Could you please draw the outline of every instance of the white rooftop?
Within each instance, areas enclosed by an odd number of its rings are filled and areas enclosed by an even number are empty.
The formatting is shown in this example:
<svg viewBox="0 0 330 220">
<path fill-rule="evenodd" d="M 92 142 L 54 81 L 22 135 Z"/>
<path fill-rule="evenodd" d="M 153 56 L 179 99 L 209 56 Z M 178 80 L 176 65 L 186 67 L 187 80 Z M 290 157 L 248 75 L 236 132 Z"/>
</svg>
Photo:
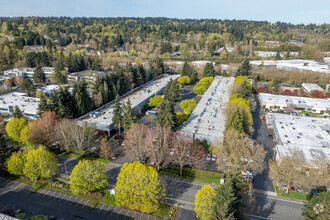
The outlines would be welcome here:
<svg viewBox="0 0 330 220">
<path fill-rule="evenodd" d="M 325 91 L 318 85 L 313 83 L 303 83 L 301 84 L 302 86 L 306 91 L 311 92 L 315 90 L 321 91 Z"/>
<path fill-rule="evenodd" d="M 261 93 L 260 92 L 259 97 L 262 103 L 265 103 L 277 105 L 286 105 L 291 103 L 292 104 L 296 106 L 303 105 L 311 106 L 314 108 L 330 109 L 330 99 L 320 99 L 316 98 L 300 97 L 292 96 L 276 95 L 265 93 Z"/>
<path fill-rule="evenodd" d="M 37 98 L 28 97 L 26 93 L 19 93 L 13 92 L 11 93 L 5 94 L 0 96 L 0 108 L 8 109 L 11 107 L 13 107 L 18 106 L 20 110 L 24 113 L 31 114 L 37 114 L 37 110 L 39 105 L 40 100 Z"/>
<path fill-rule="evenodd" d="M 252 65 L 256 65 L 258 66 L 262 64 L 265 66 L 276 66 L 276 68 L 290 70 L 294 69 L 310 71 L 325 73 L 329 74 L 330 72 L 330 66 L 323 63 L 311 60 L 302 60 L 296 59 L 298 60 L 279 60 L 275 61 L 271 60 L 267 60 L 259 61 L 261 60 L 255 61 L 250 61 L 251 66 Z"/>
<path fill-rule="evenodd" d="M 288 154 L 290 149 L 295 149 L 303 151 L 307 160 L 310 161 L 317 159 L 319 155 L 324 156 L 330 159 L 330 118 L 303 117 L 284 114 L 271 113 L 267 113 L 266 115 L 268 123 L 271 121 L 274 129 L 275 136 L 279 144 L 276 146 L 278 155 L 279 158 Z"/>
<path fill-rule="evenodd" d="M 234 81 L 234 77 L 226 77 L 216 76 L 214 80 L 206 92 L 204 93 L 202 98 L 186 122 L 182 125 L 181 132 L 185 133 L 201 140 L 207 140 L 209 144 L 211 144 L 217 141 L 222 141 L 223 137 L 223 133 L 225 129 L 225 116 L 223 112 L 229 100 L 229 89 L 232 85 Z"/>
<path fill-rule="evenodd" d="M 152 97 L 163 89 L 164 89 L 169 80 L 171 79 L 175 80 L 181 76 L 179 75 L 169 75 L 165 74 L 160 77 L 154 80 L 149 82 L 142 86 L 133 90 L 129 93 L 121 97 L 120 102 L 127 102 L 129 98 L 133 109 L 139 106 L 142 102 L 147 101 Z M 102 107 L 79 118 L 79 123 L 85 123 L 89 126 L 95 127 L 100 130 L 109 130 L 114 122 L 112 120 L 113 116 L 113 112 L 114 102 L 111 102 L 106 105 Z"/>
<path fill-rule="evenodd" d="M 46 94 L 51 94 L 52 91 L 60 89 L 59 88 L 59 86 L 57 85 L 48 85 L 46 86 L 41 88 L 41 91 Z"/>
</svg>

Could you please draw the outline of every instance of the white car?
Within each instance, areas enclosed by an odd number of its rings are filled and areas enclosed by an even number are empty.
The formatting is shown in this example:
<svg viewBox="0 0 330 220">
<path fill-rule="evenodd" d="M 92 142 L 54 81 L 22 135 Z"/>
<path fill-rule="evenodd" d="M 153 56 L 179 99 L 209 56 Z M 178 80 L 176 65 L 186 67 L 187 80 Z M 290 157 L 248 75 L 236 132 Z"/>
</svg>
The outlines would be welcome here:
<svg viewBox="0 0 330 220">
<path fill-rule="evenodd" d="M 213 154 L 211 159 L 212 161 L 216 161 L 216 155 Z"/>
<path fill-rule="evenodd" d="M 206 158 L 206 160 L 211 160 L 211 155 L 209 153 Z"/>
</svg>

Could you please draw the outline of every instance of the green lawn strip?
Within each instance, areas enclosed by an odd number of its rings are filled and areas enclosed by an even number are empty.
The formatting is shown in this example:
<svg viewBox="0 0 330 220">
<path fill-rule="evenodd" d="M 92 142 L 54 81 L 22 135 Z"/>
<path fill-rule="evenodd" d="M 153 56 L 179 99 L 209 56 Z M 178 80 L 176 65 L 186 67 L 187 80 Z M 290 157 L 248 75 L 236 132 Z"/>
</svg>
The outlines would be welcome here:
<svg viewBox="0 0 330 220">
<path fill-rule="evenodd" d="M 103 163 L 106 164 L 104 163 L 109 163 L 113 161 L 104 159 L 100 158 L 97 158 L 89 156 L 82 156 L 76 153 L 70 152 L 68 153 L 62 153 L 61 155 L 72 158 L 83 159 L 94 161 L 98 161 Z"/>
<path fill-rule="evenodd" d="M 302 200 L 307 201 L 308 200 L 307 197 L 308 199 L 308 194 L 300 192 L 294 191 L 289 191 L 289 194 L 285 194 L 285 191 L 280 189 L 277 187 L 275 187 L 277 195 L 283 197 L 293 199 Z"/>
<path fill-rule="evenodd" d="M 188 168 L 184 168 L 183 172 L 183 176 L 179 176 L 179 168 L 175 167 L 171 167 L 173 168 L 163 168 L 163 169 L 159 171 L 159 174 L 164 176 L 168 176 L 176 178 L 185 180 L 194 181 L 211 184 L 219 184 L 220 177 L 221 178 L 223 178 L 223 174 L 221 173 L 209 171 L 194 169 Z"/>
<path fill-rule="evenodd" d="M 105 197 L 102 199 L 96 199 L 88 196 L 80 195 L 82 194 L 76 195 L 73 194 L 69 191 L 65 191 L 61 189 L 46 185 L 36 184 L 41 187 L 39 188 L 44 188 L 49 190 L 56 191 L 60 193 L 62 193 L 78 197 L 92 201 L 97 202 L 104 203 L 109 205 L 116 206 L 118 207 L 115 202 L 115 196 L 110 194 L 109 190 L 103 190 L 105 194 Z M 165 204 L 160 204 L 160 207 L 158 211 L 150 215 L 153 215 L 159 217 L 164 218 L 164 217 L 166 213 L 166 209 L 169 207 Z M 10 176 L 9 176 L 5 178 L 7 178 L 11 180 L 18 181 L 27 184 L 31 185 L 34 183 L 31 181 L 22 179 Z"/>
</svg>

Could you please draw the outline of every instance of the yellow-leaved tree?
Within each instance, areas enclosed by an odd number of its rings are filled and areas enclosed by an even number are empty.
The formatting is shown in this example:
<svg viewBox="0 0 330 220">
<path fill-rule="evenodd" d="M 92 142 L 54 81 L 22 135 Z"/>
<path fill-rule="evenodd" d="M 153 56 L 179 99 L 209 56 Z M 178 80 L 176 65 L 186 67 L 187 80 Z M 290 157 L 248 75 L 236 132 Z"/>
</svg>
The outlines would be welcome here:
<svg viewBox="0 0 330 220">
<path fill-rule="evenodd" d="M 73 194 L 85 193 L 92 192 L 99 189 L 103 188 L 109 185 L 108 179 L 106 173 L 105 167 L 103 163 L 96 161 L 85 160 L 81 160 L 74 168 L 72 171 L 70 178 L 70 188 Z"/>
<path fill-rule="evenodd" d="M 138 210 L 145 213 L 151 213 L 157 211 L 159 208 L 159 201 L 162 196 L 165 196 L 165 189 L 163 188 L 157 172 L 155 168 L 150 167 L 136 161 L 131 163 L 125 163 L 122 167 L 118 176 L 115 191 L 116 204 L 123 207 L 127 207 L 133 210 Z"/>
<path fill-rule="evenodd" d="M 21 132 L 26 125 L 28 124 L 25 118 L 11 118 L 11 120 L 7 123 L 6 127 L 6 131 L 9 137 L 10 137 L 16 141 L 20 142 L 21 134 Z"/>
<path fill-rule="evenodd" d="M 215 194 L 216 196 L 214 188 L 209 185 L 204 185 L 197 193 L 195 197 L 195 211 L 198 219 L 199 218 L 202 220 L 207 220 L 211 219 L 213 212 L 213 208 L 215 204 L 214 200 Z"/>
<path fill-rule="evenodd" d="M 45 146 L 39 145 L 39 147 L 38 148 L 27 151 L 25 155 L 24 154 L 25 159 L 25 163 L 23 171 L 23 174 L 30 179 L 35 180 L 37 180 L 41 178 L 47 178 L 53 176 L 58 168 L 57 163 L 57 161 L 55 157 L 52 153 L 47 150 Z"/>
<path fill-rule="evenodd" d="M 25 163 L 25 159 L 23 154 L 20 150 L 19 152 L 13 152 L 9 158 L 8 157 L 7 164 L 7 169 L 10 174 L 14 175 L 18 175 L 18 176 L 23 174 L 23 171 Z"/>
</svg>

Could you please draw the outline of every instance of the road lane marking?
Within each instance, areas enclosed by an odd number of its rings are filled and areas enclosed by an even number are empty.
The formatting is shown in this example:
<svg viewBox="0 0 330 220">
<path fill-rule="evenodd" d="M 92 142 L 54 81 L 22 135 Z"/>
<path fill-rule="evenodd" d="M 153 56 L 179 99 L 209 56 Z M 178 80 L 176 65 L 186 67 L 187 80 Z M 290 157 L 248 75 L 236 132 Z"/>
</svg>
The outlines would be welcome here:
<svg viewBox="0 0 330 220">
<path fill-rule="evenodd" d="M 251 216 L 249 217 L 254 217 L 262 219 L 272 219 L 270 218 L 266 218 L 264 217 L 251 214 L 242 213 L 244 214 L 242 215 Z"/>
</svg>

